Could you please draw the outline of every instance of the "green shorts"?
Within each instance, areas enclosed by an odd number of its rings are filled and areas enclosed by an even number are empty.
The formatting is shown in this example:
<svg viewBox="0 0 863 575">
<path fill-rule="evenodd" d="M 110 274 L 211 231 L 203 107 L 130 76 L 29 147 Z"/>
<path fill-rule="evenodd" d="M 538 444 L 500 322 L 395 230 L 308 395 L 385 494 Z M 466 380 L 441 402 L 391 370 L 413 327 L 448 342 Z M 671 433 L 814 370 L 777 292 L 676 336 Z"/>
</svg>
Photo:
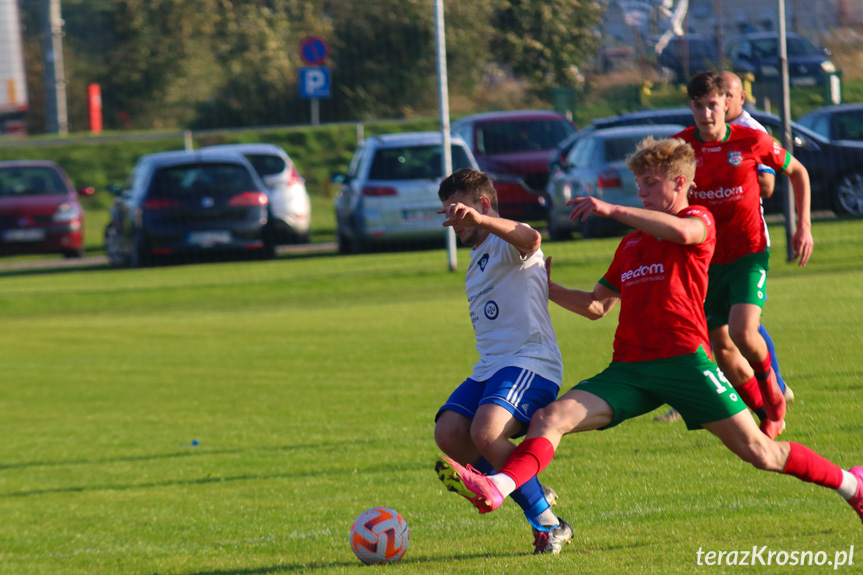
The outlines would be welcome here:
<svg viewBox="0 0 863 575">
<path fill-rule="evenodd" d="M 708 330 L 713 330 L 727 324 L 731 307 L 736 304 L 744 303 L 756 305 L 762 308 L 766 299 L 766 284 L 769 267 L 769 250 L 760 253 L 750 254 L 728 264 L 712 264 L 709 268 L 709 284 L 704 306 Z"/>
<path fill-rule="evenodd" d="M 716 364 L 711 361 L 702 348 L 695 353 L 657 360 L 638 362 L 613 362 L 603 372 L 578 384 L 573 389 L 585 391 L 604 399 L 614 410 L 612 421 L 602 429 L 613 427 L 624 421 L 652 411 L 664 404 L 668 404 L 680 412 L 689 430 L 701 429 L 702 425 L 728 418 L 747 408 Z"/>
</svg>

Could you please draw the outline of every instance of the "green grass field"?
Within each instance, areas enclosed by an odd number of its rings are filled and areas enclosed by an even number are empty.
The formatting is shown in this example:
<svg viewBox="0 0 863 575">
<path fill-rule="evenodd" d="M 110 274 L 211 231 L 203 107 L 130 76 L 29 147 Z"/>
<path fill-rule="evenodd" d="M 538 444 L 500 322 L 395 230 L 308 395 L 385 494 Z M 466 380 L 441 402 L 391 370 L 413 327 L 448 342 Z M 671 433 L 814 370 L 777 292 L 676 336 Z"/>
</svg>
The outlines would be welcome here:
<svg viewBox="0 0 863 575">
<path fill-rule="evenodd" d="M 576 528 L 575 543 L 558 556 L 531 556 L 531 532 L 515 504 L 481 517 L 464 500 L 443 490 L 434 473 L 433 417 L 439 405 L 469 372 L 476 356 L 462 283 L 467 251 L 459 251 L 461 270 L 448 273 L 443 250 L 360 256 L 286 256 L 276 260 L 129 270 L 100 268 L 43 272 L 1 271 L 0 312 L 3 318 L 0 415 L 0 574 L 163 574 L 370 573 L 382 568 L 362 566 L 349 549 L 347 532 L 355 516 L 371 506 L 390 506 L 403 513 L 411 528 L 411 548 L 387 573 L 433 573 L 822 573 L 832 567 L 698 567 L 696 552 L 744 550 L 767 545 L 772 551 L 825 551 L 829 559 L 855 545 L 855 564 L 838 571 L 853 574 L 863 562 L 863 525 L 836 493 L 785 477 L 759 472 L 738 461 L 706 432 L 686 432 L 682 424 L 656 424 L 649 415 L 610 430 L 565 438 L 554 462 L 540 477 L 562 495 L 557 511 Z M 860 221 L 824 221 L 815 225 L 816 253 L 807 269 L 784 263 L 782 230 L 774 229 L 775 254 L 764 321 L 776 340 L 785 377 L 797 394 L 783 438 L 804 443 L 845 467 L 863 464 L 863 239 Z M 596 323 L 551 307 L 566 366 L 565 389 L 608 363 L 617 314 Z M 605 270 L 618 240 L 545 243 L 558 282 L 589 289 Z"/>
</svg>

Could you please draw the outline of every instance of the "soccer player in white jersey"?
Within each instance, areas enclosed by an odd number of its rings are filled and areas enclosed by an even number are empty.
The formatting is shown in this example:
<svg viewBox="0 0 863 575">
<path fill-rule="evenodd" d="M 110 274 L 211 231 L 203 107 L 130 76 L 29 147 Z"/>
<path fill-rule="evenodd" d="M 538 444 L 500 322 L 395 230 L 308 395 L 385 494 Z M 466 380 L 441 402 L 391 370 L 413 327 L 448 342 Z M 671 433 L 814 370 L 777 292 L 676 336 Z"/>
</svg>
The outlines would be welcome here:
<svg viewBox="0 0 863 575">
<path fill-rule="evenodd" d="M 463 168 L 441 181 L 439 193 L 446 219 L 443 225 L 453 227 L 461 242 L 472 247 L 470 262 L 466 272 L 466 292 L 479 358 L 471 374 L 450 396 L 436 415 L 435 439 L 438 446 L 452 459 L 488 474 L 501 467 L 515 448 L 511 440 L 524 434 L 533 414 L 556 399 L 563 376 L 562 358 L 548 312 L 548 282 L 540 234 L 528 225 L 499 217 L 496 191 L 486 173 Z M 571 541 L 573 532 L 569 524 L 557 517 L 551 508 L 558 495 L 533 478 L 510 495 L 522 509 L 533 528 L 535 553 L 558 553 L 563 545 Z"/>
</svg>

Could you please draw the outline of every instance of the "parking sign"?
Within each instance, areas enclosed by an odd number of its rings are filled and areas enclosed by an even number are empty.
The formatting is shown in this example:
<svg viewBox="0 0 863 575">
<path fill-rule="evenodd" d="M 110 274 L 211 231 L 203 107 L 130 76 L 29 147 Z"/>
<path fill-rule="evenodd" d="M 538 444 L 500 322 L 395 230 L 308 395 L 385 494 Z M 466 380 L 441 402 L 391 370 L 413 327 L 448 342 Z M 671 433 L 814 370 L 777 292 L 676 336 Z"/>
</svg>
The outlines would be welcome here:
<svg viewBox="0 0 863 575">
<path fill-rule="evenodd" d="M 330 71 L 328 67 L 305 67 L 300 69 L 299 83 L 300 87 L 300 97 L 306 99 L 312 99 L 327 98 L 331 97 L 330 80 Z"/>
</svg>

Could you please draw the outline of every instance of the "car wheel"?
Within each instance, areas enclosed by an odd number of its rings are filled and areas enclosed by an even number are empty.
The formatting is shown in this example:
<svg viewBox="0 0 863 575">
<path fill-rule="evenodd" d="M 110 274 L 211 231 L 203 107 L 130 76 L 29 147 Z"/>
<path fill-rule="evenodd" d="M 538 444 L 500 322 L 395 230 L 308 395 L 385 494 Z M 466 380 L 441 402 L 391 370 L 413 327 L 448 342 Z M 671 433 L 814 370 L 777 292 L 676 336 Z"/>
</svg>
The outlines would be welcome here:
<svg viewBox="0 0 863 575">
<path fill-rule="evenodd" d="M 133 237 L 131 253 L 130 252 L 129 263 L 130 267 L 135 268 L 145 267 L 151 265 L 152 261 L 152 257 L 146 243 L 139 233 L 136 233 Z"/>
<path fill-rule="evenodd" d="M 550 239 L 554 241 L 564 241 L 572 239 L 572 231 L 568 228 L 560 226 L 555 225 L 552 221 L 548 221 L 548 230 Z"/>
<path fill-rule="evenodd" d="M 105 228 L 104 239 L 104 244 L 107 258 L 110 264 L 119 266 L 127 264 L 126 259 L 123 254 L 120 245 L 120 235 L 115 226 L 110 224 Z"/>
<path fill-rule="evenodd" d="M 595 215 L 591 215 L 583 222 L 581 224 L 580 230 L 583 238 L 587 239 L 604 237 L 606 231 L 603 221 Z"/>
<path fill-rule="evenodd" d="M 834 192 L 834 208 L 837 214 L 846 214 L 856 216 L 863 216 L 863 173 L 858 173 L 849 174 L 841 178 Z"/>
</svg>

